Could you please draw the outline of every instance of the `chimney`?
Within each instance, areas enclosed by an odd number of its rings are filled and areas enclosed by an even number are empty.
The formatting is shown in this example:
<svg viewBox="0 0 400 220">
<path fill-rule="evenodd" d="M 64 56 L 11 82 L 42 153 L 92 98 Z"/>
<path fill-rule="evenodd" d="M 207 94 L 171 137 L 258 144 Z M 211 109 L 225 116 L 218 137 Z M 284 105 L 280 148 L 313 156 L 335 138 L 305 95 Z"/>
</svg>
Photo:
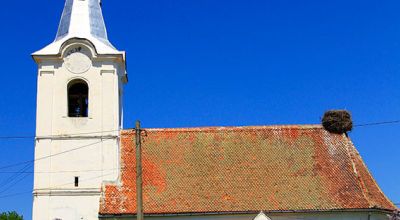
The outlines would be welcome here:
<svg viewBox="0 0 400 220">
<path fill-rule="evenodd" d="M 352 116 L 351 118 L 351 113 L 345 110 L 330 110 L 326 112 L 325 113 L 322 119 L 322 124 L 323 126 L 328 132 L 338 134 L 347 134 L 347 132 L 351 131 L 353 127 Z"/>
</svg>

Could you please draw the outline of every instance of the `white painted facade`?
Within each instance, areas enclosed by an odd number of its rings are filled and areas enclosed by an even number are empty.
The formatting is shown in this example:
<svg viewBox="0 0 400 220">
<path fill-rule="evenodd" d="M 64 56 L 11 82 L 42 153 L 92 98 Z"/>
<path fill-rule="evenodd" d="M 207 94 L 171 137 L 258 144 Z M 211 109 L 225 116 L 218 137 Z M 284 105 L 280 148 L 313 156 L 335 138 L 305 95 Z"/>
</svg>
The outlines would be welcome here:
<svg viewBox="0 0 400 220">
<path fill-rule="evenodd" d="M 33 220 L 99 220 L 99 205 L 102 185 L 107 182 L 114 182 L 118 180 L 120 171 L 119 154 L 119 131 L 122 127 L 123 86 L 127 82 L 125 53 L 115 49 L 109 41 L 101 12 L 100 0 L 67 0 L 56 39 L 53 43 L 33 54 L 34 59 L 38 66 L 37 117 L 35 153 Z M 365 220 L 389 220 L 389 216 L 384 213 L 363 211 L 361 212 L 336 212 L 288 213 L 217 215 L 177 216 L 148 216 L 145 220 L 166 220 L 170 219 L 189 220 L 260 220 Z M 88 97 L 88 117 L 70 117 L 68 113 L 68 87 L 71 82 L 78 79 L 86 82 L 89 88 Z M 115 219 L 128 220 L 136 217 L 114 217 L 100 216 L 100 219 L 110 220 Z M 74 184 L 78 177 L 78 187 Z"/>
<path fill-rule="evenodd" d="M 108 41 L 100 6 L 98 0 L 67 0 L 57 36 L 55 42 L 32 55 L 38 66 L 37 117 L 35 153 L 34 197 L 33 210 L 33 220 L 94 220 L 98 219 L 100 195 L 102 184 L 108 181 L 116 181 L 120 172 L 119 161 L 119 131 L 122 126 L 122 104 L 123 86 L 127 81 L 125 59 L 125 53 L 114 48 Z M 69 117 L 68 110 L 68 85 L 75 80 L 81 80 L 87 83 L 89 89 L 88 96 L 88 117 Z M 75 185 L 75 178 L 78 178 L 78 186 Z"/>
</svg>

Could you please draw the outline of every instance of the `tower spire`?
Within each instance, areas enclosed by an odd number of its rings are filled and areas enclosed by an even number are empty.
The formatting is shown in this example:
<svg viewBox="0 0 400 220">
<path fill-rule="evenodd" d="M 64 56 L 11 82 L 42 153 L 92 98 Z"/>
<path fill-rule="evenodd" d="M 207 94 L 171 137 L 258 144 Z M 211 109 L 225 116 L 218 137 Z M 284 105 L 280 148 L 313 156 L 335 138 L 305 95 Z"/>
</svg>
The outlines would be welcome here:
<svg viewBox="0 0 400 220">
<path fill-rule="evenodd" d="M 35 53 L 36 54 L 54 53 L 64 42 L 72 38 L 78 38 L 90 40 L 95 45 L 98 52 L 104 51 L 104 53 L 113 53 L 117 52 L 113 45 L 109 42 L 106 28 L 102 12 L 101 0 L 66 0 L 64 8 L 59 25 L 55 40 L 54 42 L 42 50 Z"/>
<path fill-rule="evenodd" d="M 110 43 L 108 41 L 107 33 L 100 5 L 102 0 L 66 0 L 64 9 L 59 26 L 56 38 L 56 41 L 61 39 L 67 35 L 84 38 L 90 36 L 94 37 L 106 43 Z"/>
</svg>

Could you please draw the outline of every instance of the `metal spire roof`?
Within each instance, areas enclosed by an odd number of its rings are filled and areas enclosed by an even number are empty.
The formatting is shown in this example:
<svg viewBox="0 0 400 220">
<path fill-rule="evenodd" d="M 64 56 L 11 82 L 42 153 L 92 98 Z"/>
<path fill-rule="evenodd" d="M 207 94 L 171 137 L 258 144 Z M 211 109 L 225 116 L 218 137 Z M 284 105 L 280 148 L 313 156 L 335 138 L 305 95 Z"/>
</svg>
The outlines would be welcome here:
<svg viewBox="0 0 400 220">
<path fill-rule="evenodd" d="M 33 54 L 36 55 L 41 55 L 58 54 L 61 45 L 67 40 L 74 38 L 82 38 L 91 41 L 95 46 L 98 53 L 110 54 L 119 53 L 109 41 L 108 38 L 101 7 L 101 0 L 66 0 L 55 41 L 43 49 Z"/>
<path fill-rule="evenodd" d="M 106 29 L 101 9 L 99 0 L 66 0 L 64 10 L 61 19 L 57 35 L 56 40 L 62 39 L 64 37 L 69 34 L 84 37 L 91 35 L 107 43 L 108 41 Z"/>
</svg>

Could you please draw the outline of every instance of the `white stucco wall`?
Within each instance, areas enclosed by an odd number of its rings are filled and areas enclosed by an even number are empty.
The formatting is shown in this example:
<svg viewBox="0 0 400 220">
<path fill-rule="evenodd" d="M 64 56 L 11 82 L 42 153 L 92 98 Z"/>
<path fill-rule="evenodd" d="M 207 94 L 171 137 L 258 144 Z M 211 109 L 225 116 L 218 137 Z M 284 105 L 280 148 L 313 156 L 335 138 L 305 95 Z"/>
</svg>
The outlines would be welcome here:
<svg viewBox="0 0 400 220">
<path fill-rule="evenodd" d="M 98 214 L 101 186 L 104 181 L 116 181 L 120 172 L 119 161 L 119 133 L 122 123 L 122 99 L 125 69 L 124 61 L 117 55 L 98 56 L 95 51 L 87 41 L 74 40 L 68 43 L 62 50 L 62 56 L 49 56 L 37 58 L 38 62 L 37 121 L 35 151 L 35 166 L 33 220 L 52 220 L 56 219 L 69 220 L 93 220 L 98 219 Z M 86 81 L 89 87 L 89 116 L 85 118 L 68 118 L 67 84 L 73 79 L 80 79 Z M 66 66 L 65 58 L 71 55 L 73 49 L 81 46 L 80 57 L 84 54 L 90 58 L 90 69 L 82 73 L 72 73 Z M 79 177 L 79 187 L 75 187 L 74 181 L 75 177 Z M 79 58 L 73 65 L 81 66 Z"/>
</svg>

